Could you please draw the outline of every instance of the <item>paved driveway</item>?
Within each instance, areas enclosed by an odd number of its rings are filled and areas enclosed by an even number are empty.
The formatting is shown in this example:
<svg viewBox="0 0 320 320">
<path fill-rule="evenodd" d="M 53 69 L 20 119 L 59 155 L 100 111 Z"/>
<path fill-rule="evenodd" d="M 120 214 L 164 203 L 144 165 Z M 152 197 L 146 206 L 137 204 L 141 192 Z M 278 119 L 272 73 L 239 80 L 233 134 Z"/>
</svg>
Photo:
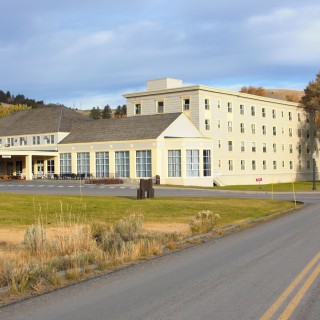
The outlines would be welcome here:
<svg viewBox="0 0 320 320">
<path fill-rule="evenodd" d="M 36 180 L 32 181 L 0 181 L 0 193 L 21 193 L 32 194 L 79 195 L 116 196 L 129 196 L 136 197 L 136 191 L 138 187 L 137 183 L 118 185 L 89 185 L 79 181 L 69 180 Z M 156 197 L 224 197 L 251 198 L 280 199 L 293 201 L 295 197 L 294 197 L 293 193 L 274 193 L 274 194 L 263 192 L 246 192 L 222 191 L 211 189 L 186 188 L 154 186 Z M 296 200 L 309 203 L 316 203 L 320 202 L 320 193 L 311 191 L 307 193 L 296 193 Z"/>
</svg>

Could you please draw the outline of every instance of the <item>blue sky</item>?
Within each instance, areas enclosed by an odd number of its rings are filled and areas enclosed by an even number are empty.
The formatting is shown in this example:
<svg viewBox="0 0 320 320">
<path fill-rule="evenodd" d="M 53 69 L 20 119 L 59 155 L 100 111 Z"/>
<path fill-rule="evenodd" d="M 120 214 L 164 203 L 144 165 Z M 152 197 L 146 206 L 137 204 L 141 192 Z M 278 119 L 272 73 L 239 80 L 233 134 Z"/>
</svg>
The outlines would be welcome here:
<svg viewBox="0 0 320 320">
<path fill-rule="evenodd" d="M 182 79 L 185 84 L 200 84 L 229 89 L 238 90 L 245 85 L 262 86 L 268 88 L 304 89 L 320 70 L 320 2 L 315 0 L 251 1 L 228 0 L 222 1 L 210 0 L 136 0 L 132 1 L 86 0 L 0 0 L 1 9 L 0 30 L 0 89 L 16 94 L 21 93 L 32 98 L 83 109 L 109 104 L 113 107 L 125 103 L 122 94 L 145 89 L 146 80 L 167 77 Z"/>
</svg>

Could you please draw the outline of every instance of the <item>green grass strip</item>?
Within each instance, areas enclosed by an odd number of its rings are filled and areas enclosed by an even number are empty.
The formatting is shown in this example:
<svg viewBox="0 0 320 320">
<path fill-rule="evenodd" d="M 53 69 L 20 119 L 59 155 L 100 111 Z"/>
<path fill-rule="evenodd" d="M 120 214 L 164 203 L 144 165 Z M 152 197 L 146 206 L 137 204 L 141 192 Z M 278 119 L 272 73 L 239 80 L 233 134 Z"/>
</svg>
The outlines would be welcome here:
<svg viewBox="0 0 320 320">
<path fill-rule="evenodd" d="M 79 223 L 88 223 L 94 221 L 98 221 L 112 223 L 132 213 L 136 213 L 143 214 L 145 222 L 164 222 L 162 223 L 179 222 L 186 223 L 201 210 L 209 210 L 220 215 L 219 225 L 225 225 L 237 222 L 260 217 L 276 212 L 289 209 L 294 207 L 294 203 L 289 201 L 254 199 L 190 198 L 160 198 L 140 200 L 128 197 L 66 196 L 30 195 L 14 194 L 0 194 L 0 227 L 15 227 L 31 225 L 41 219 L 44 225 L 56 225 L 62 222 L 66 224 Z"/>
</svg>

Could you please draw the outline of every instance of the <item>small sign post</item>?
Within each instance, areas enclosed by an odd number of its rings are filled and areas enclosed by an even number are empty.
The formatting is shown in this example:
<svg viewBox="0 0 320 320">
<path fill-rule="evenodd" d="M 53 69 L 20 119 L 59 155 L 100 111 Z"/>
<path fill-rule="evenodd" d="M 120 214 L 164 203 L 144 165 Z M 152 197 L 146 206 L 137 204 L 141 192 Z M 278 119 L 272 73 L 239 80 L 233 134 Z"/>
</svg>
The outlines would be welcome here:
<svg viewBox="0 0 320 320">
<path fill-rule="evenodd" d="M 262 180 L 262 178 L 260 177 L 258 178 L 256 178 L 256 182 L 259 182 L 259 189 L 261 189 L 261 185 L 260 184 Z"/>
</svg>

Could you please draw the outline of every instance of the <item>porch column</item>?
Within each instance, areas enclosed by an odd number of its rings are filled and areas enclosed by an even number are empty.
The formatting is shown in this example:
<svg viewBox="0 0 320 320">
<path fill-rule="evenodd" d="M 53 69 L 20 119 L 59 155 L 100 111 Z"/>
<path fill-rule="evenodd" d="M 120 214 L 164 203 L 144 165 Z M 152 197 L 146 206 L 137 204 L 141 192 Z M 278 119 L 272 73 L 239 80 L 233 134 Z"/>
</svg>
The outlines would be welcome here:
<svg viewBox="0 0 320 320">
<path fill-rule="evenodd" d="M 26 180 L 32 180 L 33 176 L 32 175 L 32 155 L 27 155 L 26 158 L 25 168 Z"/>
</svg>

